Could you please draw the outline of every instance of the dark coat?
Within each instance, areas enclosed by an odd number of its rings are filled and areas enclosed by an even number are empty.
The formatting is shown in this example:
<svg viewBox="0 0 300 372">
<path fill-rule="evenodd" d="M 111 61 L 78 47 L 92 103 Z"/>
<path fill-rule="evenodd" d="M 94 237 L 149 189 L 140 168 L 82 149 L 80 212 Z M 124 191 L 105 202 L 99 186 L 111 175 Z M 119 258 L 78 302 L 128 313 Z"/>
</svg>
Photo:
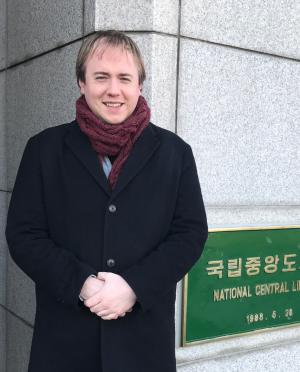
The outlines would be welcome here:
<svg viewBox="0 0 300 372">
<path fill-rule="evenodd" d="M 107 180 L 87 137 L 81 132 L 76 122 L 47 129 L 30 139 L 25 149 L 14 187 L 9 210 L 6 234 L 11 254 L 16 263 L 33 279 L 36 285 L 36 316 L 29 372 L 176 372 L 174 336 L 174 309 L 176 284 L 192 266 L 201 254 L 207 235 L 207 223 L 194 159 L 190 146 L 173 133 L 158 127 L 150 123 L 136 142 L 121 172 L 115 188 L 111 193 Z M 89 275 L 99 271 L 108 271 L 120 274 L 129 284 L 137 295 L 137 302 L 132 312 L 117 320 L 104 321 L 92 313 L 78 301 L 78 295 L 84 282 Z"/>
</svg>

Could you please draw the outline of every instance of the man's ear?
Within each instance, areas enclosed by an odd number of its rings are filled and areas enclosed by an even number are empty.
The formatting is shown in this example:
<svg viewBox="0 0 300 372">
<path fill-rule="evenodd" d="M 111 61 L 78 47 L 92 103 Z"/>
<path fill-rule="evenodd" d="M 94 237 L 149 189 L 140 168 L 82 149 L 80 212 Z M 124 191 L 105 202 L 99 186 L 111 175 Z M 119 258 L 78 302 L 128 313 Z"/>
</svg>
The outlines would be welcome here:
<svg viewBox="0 0 300 372">
<path fill-rule="evenodd" d="M 143 85 L 141 84 L 139 85 L 140 95 L 142 93 Z"/>
<path fill-rule="evenodd" d="M 85 93 L 85 83 L 83 81 L 79 80 L 78 83 L 80 90 L 80 92 L 83 96 Z"/>
</svg>

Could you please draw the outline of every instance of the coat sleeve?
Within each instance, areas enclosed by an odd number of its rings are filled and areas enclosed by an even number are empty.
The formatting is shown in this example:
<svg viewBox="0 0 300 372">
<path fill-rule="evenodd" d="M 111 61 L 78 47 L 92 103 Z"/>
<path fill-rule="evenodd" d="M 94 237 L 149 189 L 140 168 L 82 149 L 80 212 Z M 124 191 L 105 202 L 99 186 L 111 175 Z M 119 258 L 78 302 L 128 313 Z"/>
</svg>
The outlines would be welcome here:
<svg viewBox="0 0 300 372">
<path fill-rule="evenodd" d="M 175 211 L 168 235 L 161 244 L 139 263 L 131 267 L 124 272 L 120 274 L 133 289 L 142 308 L 146 310 L 157 304 L 162 296 L 175 287 L 176 283 L 187 273 L 200 256 L 203 250 L 208 233 L 207 222 L 196 166 L 191 148 L 188 144 L 185 151 L 179 186 Z"/>
<path fill-rule="evenodd" d="M 66 304 L 78 306 L 78 296 L 82 286 L 87 277 L 97 271 L 74 256 L 70 251 L 65 249 L 54 242 L 49 235 L 49 230 L 47 224 L 47 219 L 43 197 L 43 187 L 40 167 L 39 142 L 37 137 L 33 137 L 28 141 L 20 164 L 13 191 L 8 212 L 6 231 L 6 236 L 10 252 L 12 257 L 16 263 L 36 284 L 53 296 L 56 300 Z"/>
</svg>

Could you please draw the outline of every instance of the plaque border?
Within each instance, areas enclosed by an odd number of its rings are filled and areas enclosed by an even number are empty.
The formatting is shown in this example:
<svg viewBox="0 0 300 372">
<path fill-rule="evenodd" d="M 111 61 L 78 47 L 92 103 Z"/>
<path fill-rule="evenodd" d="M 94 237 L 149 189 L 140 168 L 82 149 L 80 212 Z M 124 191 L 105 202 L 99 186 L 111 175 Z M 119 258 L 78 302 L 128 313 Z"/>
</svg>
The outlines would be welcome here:
<svg viewBox="0 0 300 372">
<path fill-rule="evenodd" d="M 250 335 L 273 331 L 281 329 L 296 327 L 300 325 L 299 322 L 291 324 L 265 328 L 251 331 L 232 334 L 223 336 L 215 337 L 210 339 L 187 342 L 186 339 L 187 308 L 187 300 L 188 278 L 188 273 L 183 277 L 182 294 L 182 299 L 181 332 L 181 347 L 185 347 L 208 343 L 230 338 Z M 255 231 L 262 230 L 277 230 L 296 229 L 300 229 L 300 225 L 277 225 L 275 226 L 253 226 L 229 227 L 209 228 L 207 232 L 215 232 L 238 231 L 247 231 L 251 230 Z"/>
</svg>

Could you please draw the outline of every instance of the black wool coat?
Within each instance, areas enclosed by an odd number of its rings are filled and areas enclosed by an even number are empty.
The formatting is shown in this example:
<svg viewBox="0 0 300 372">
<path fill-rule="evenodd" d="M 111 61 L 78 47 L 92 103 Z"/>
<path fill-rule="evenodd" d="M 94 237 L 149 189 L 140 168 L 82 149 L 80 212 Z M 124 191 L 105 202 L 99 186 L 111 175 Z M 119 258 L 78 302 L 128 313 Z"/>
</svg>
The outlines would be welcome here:
<svg viewBox="0 0 300 372">
<path fill-rule="evenodd" d="M 29 368 L 30 372 L 175 372 L 174 309 L 176 284 L 192 266 L 200 255 L 207 237 L 207 223 L 194 159 L 190 146 L 175 134 L 149 123 L 135 144 L 120 174 L 115 189 L 111 192 L 108 182 L 88 139 L 80 130 L 76 121 L 45 130 L 31 138 L 26 146 L 17 176 L 9 208 L 6 235 L 11 255 L 20 268 L 33 279 L 36 285 L 36 316 Z M 105 321 L 90 312 L 78 299 L 82 285 L 88 276 L 99 271 L 109 271 L 121 275 L 137 294 L 137 301 L 132 312 L 116 320 Z"/>
</svg>

